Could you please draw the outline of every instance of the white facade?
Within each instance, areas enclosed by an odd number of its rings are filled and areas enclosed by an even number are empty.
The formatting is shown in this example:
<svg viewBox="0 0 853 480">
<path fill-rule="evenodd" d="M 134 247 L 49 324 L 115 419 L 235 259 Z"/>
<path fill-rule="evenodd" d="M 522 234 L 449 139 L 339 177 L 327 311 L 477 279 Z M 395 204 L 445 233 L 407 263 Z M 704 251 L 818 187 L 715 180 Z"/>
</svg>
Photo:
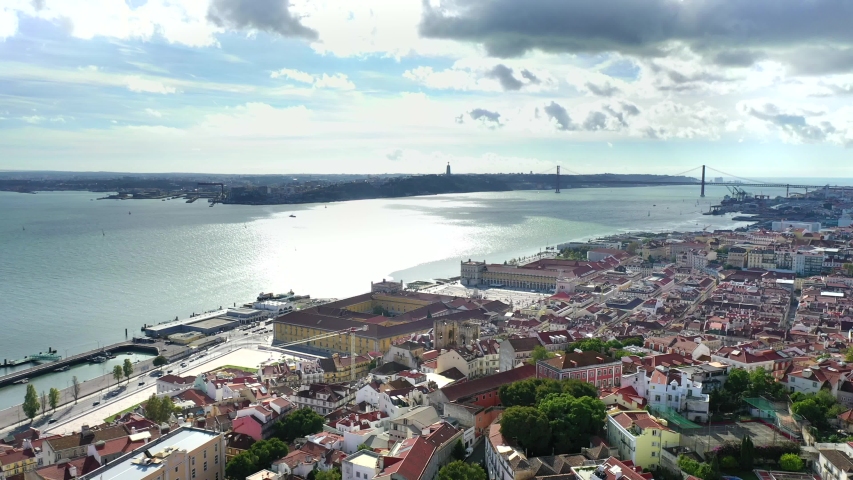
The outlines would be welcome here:
<svg viewBox="0 0 853 480">
<path fill-rule="evenodd" d="M 366 450 L 362 450 L 351 455 L 342 461 L 342 480 L 363 480 L 372 479 L 381 471 L 382 465 L 382 459 L 377 453 Z"/>
</svg>

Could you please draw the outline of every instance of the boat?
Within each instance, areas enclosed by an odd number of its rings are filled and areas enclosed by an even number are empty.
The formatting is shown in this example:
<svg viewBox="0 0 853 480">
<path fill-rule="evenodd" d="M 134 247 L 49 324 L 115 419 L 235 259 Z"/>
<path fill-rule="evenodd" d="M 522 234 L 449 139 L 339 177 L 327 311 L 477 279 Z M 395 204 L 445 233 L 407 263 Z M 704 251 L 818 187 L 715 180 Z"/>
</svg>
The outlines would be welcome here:
<svg viewBox="0 0 853 480">
<path fill-rule="evenodd" d="M 26 378 L 24 378 L 19 380 L 14 382 L 14 383 L 19 384 L 27 384 L 29 380 Z"/>
<path fill-rule="evenodd" d="M 296 216 L 292 214 L 288 216 L 291 218 L 296 218 Z"/>
<path fill-rule="evenodd" d="M 56 372 L 63 372 L 69 370 L 69 366 L 65 365 L 67 366 L 60 367 L 54 370 Z"/>
<path fill-rule="evenodd" d="M 103 363 L 107 361 L 107 358 L 99 355 L 100 356 L 94 356 L 89 358 L 89 362 L 96 363 Z"/>
</svg>

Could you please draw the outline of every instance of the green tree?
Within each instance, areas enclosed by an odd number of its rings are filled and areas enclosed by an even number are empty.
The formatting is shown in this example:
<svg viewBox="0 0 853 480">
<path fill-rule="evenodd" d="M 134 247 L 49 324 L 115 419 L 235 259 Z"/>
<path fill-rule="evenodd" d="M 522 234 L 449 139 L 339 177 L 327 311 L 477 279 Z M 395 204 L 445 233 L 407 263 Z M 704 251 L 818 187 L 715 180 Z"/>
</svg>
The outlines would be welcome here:
<svg viewBox="0 0 853 480">
<path fill-rule="evenodd" d="M 725 386 L 725 390 L 730 394 L 735 395 L 737 399 L 740 399 L 750 386 L 750 376 L 748 371 L 741 369 L 732 369 L 729 373 Z"/>
<path fill-rule="evenodd" d="M 42 391 L 41 396 L 40 403 L 40 407 L 43 415 L 45 414 L 47 409 L 49 405 L 49 401 L 46 392 Z"/>
<path fill-rule="evenodd" d="M 28 384 L 26 390 L 25 398 L 22 407 L 26 415 L 30 420 L 34 419 L 38 412 L 40 405 L 37 392 L 33 384 Z"/>
<path fill-rule="evenodd" d="M 112 377 L 115 379 L 117 384 L 120 382 L 123 377 L 124 373 L 123 369 L 121 365 L 115 365 L 113 369 Z"/>
<path fill-rule="evenodd" d="M 779 464 L 782 470 L 793 472 L 801 471 L 803 469 L 804 463 L 800 457 L 796 454 L 791 453 L 787 453 L 780 456 Z"/>
<path fill-rule="evenodd" d="M 128 381 L 129 383 L 130 378 L 133 373 L 134 369 L 133 370 L 133 365 L 130 359 L 125 359 L 122 366 L 123 375 Z"/>
<path fill-rule="evenodd" d="M 286 456 L 289 452 L 289 448 L 284 442 L 277 438 L 271 438 L 273 439 L 257 441 L 250 447 L 249 451 L 257 458 L 255 471 L 263 469 L 269 469 L 272 463 L 277 460 Z"/>
<path fill-rule="evenodd" d="M 601 339 L 597 338 L 588 338 L 571 344 L 567 347 L 567 352 L 571 352 L 577 349 L 585 352 L 590 351 L 600 352 L 604 351 L 605 347 L 605 343 Z"/>
<path fill-rule="evenodd" d="M 578 451 L 589 443 L 589 438 L 598 433 L 603 428 L 606 415 L 606 408 L 603 402 L 596 398 L 586 397 L 576 398 L 567 394 L 550 395 L 539 404 L 538 409 L 548 420 L 552 436 L 550 444 L 555 453 L 560 454 Z"/>
<path fill-rule="evenodd" d="M 152 394 L 147 401 L 144 406 L 144 415 L 146 419 L 159 423 L 161 423 L 159 420 L 161 399 L 155 395 Z"/>
<path fill-rule="evenodd" d="M 302 408 L 287 416 L 276 424 L 274 428 L 276 437 L 288 443 L 293 442 L 296 438 L 300 438 L 321 431 L 324 422 L 324 418 L 309 408 Z"/>
<path fill-rule="evenodd" d="M 314 479 L 317 480 L 342 480 L 342 475 L 341 471 L 337 469 L 326 471 L 316 471 Z"/>
<path fill-rule="evenodd" d="M 741 445 L 740 456 L 740 460 L 741 468 L 745 470 L 752 470 L 754 463 L 754 445 L 750 437 L 748 435 L 743 438 Z"/>
<path fill-rule="evenodd" d="M 735 470 L 739 468 L 739 462 L 734 456 L 728 455 L 722 458 L 720 462 L 723 469 L 728 470 Z"/>
<path fill-rule="evenodd" d="M 248 476 L 256 473 L 257 458 L 252 454 L 247 451 L 237 455 L 228 462 L 225 469 L 225 476 L 231 480 L 243 480 Z"/>
<path fill-rule="evenodd" d="M 644 345 L 644 341 L 643 338 L 633 337 L 622 341 L 624 347 L 625 346 L 638 346 L 642 347 Z"/>
<path fill-rule="evenodd" d="M 80 395 L 81 391 L 81 386 L 76 376 L 72 376 L 71 387 L 71 392 L 76 404 Z"/>
<path fill-rule="evenodd" d="M 549 352 L 544 346 L 538 345 L 534 347 L 531 353 L 531 357 L 528 363 L 535 365 L 538 361 L 542 360 L 546 360 L 555 357 L 555 353 Z"/>
<path fill-rule="evenodd" d="M 626 248 L 626 252 L 630 254 L 631 255 L 636 255 L 638 250 L 643 246 L 639 243 L 640 242 L 634 241 L 630 243 L 629 243 Z"/>
<path fill-rule="evenodd" d="M 60 391 L 54 387 L 49 390 L 49 401 L 51 409 L 55 411 L 59 404 L 60 398 Z"/>
<path fill-rule="evenodd" d="M 576 398 L 587 397 L 598 398 L 598 392 L 595 386 L 591 383 L 585 381 L 574 379 L 567 379 L 561 381 L 563 393 L 567 393 Z"/>
<path fill-rule="evenodd" d="M 454 445 L 451 453 L 452 457 L 457 460 L 464 460 L 466 456 L 466 450 L 463 443 L 461 439 L 458 439 Z"/>
<path fill-rule="evenodd" d="M 551 438 L 551 428 L 547 417 L 535 407 L 516 406 L 505 409 L 500 421 L 501 433 L 504 438 L 515 440 L 528 451 L 527 454 L 535 456 L 545 454 Z"/>
<path fill-rule="evenodd" d="M 168 364 L 168 360 L 165 356 L 161 355 L 155 357 L 152 362 L 154 367 L 160 367 L 165 365 Z"/>
<path fill-rule="evenodd" d="M 814 398 L 805 398 L 807 399 L 792 404 L 791 408 L 793 413 L 800 415 L 805 418 L 814 425 L 819 428 L 826 423 L 825 412 Z"/>
<path fill-rule="evenodd" d="M 521 406 L 534 406 L 536 401 L 536 386 L 533 382 L 527 381 L 521 381 L 503 385 L 499 389 L 499 397 L 501 402 L 504 407 Z"/>
<path fill-rule="evenodd" d="M 438 480 L 487 480 L 486 472 L 478 465 L 474 464 L 470 464 L 457 460 L 446 465 L 439 470 Z"/>
<path fill-rule="evenodd" d="M 357 449 L 358 451 L 365 450 L 371 450 L 371 447 L 368 445 L 364 443 L 357 445 Z"/>
</svg>

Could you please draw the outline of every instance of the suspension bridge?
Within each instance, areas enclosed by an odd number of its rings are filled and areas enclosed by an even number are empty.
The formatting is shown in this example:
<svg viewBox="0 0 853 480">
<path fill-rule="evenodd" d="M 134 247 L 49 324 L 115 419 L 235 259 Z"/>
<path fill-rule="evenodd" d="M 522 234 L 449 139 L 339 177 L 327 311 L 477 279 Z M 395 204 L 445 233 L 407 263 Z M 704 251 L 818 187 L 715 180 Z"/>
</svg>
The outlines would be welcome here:
<svg viewBox="0 0 853 480">
<path fill-rule="evenodd" d="M 786 188 L 786 197 L 790 195 L 790 190 L 805 190 L 807 194 L 809 190 L 825 189 L 836 190 L 853 190 L 853 187 L 847 186 L 815 185 L 784 183 L 751 179 L 733 175 L 705 165 L 701 165 L 670 176 L 675 177 L 671 180 L 657 179 L 649 179 L 623 180 L 600 178 L 605 175 L 582 174 L 557 166 L 537 173 L 541 175 L 555 174 L 555 192 L 560 193 L 561 187 L 588 186 L 596 185 L 605 186 L 635 186 L 639 185 L 662 186 L 694 185 L 700 187 L 700 196 L 705 198 L 705 191 L 707 186 L 741 187 Z M 729 178 L 734 180 L 708 182 L 706 176 L 707 171 Z M 677 177 L 689 177 L 692 174 L 700 174 L 698 178 L 686 178 L 682 180 Z"/>
</svg>

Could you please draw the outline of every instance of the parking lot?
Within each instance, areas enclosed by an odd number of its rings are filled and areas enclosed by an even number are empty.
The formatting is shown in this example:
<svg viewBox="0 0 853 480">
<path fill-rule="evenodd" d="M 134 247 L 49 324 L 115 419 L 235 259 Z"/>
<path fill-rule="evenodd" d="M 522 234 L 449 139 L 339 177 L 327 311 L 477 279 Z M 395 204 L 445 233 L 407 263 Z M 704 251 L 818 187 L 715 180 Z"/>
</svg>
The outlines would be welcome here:
<svg viewBox="0 0 853 480">
<path fill-rule="evenodd" d="M 543 299 L 552 295 L 552 293 L 543 293 L 519 290 L 500 288 L 475 288 L 467 287 L 457 283 L 446 284 L 428 288 L 422 291 L 429 293 L 458 296 L 459 297 L 471 297 L 476 293 L 489 300 L 498 300 L 508 304 L 512 303 L 516 308 L 529 306 L 538 302 Z"/>
</svg>

